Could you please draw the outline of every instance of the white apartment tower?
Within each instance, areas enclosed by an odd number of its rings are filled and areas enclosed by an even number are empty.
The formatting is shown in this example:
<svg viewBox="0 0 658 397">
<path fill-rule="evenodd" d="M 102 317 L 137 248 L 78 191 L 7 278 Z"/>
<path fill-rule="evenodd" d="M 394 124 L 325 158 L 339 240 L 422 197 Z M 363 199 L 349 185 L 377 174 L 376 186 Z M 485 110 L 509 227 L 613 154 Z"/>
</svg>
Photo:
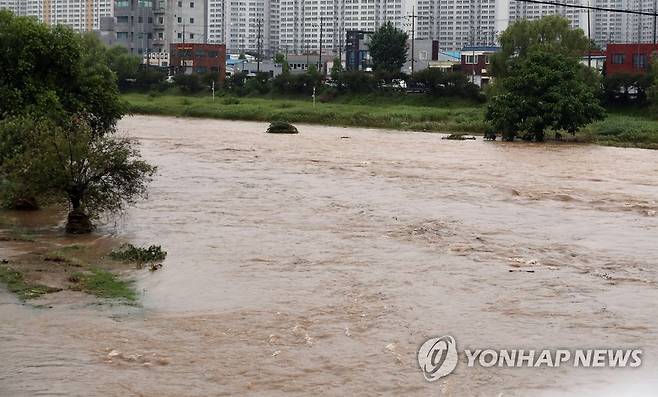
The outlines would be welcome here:
<svg viewBox="0 0 658 397">
<path fill-rule="evenodd" d="M 60 24 L 69 26 L 77 31 L 90 31 L 99 29 L 101 18 L 113 15 L 112 0 L 0 0 L 0 9 L 9 9 L 17 15 L 35 17 L 39 20 L 50 25 L 55 25 Z"/>
<path fill-rule="evenodd" d="M 279 28 L 280 22 L 279 9 L 280 0 L 208 0 L 208 43 L 225 43 L 229 52 L 257 51 L 260 37 L 260 45 L 263 52 L 269 55 L 271 49 L 279 46 Z"/>
</svg>

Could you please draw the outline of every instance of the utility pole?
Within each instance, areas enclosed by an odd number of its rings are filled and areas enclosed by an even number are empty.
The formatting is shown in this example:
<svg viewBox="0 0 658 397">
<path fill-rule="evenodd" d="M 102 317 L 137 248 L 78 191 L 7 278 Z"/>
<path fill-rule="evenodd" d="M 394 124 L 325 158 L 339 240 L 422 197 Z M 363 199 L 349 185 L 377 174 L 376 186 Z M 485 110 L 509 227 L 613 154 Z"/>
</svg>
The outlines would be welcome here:
<svg viewBox="0 0 658 397">
<path fill-rule="evenodd" d="M 415 20 L 418 16 L 415 13 L 415 6 L 412 6 L 412 13 L 410 17 L 412 21 L 412 30 L 411 51 L 411 73 L 413 76 L 415 65 Z"/>
<path fill-rule="evenodd" d="M 320 22 L 319 29 L 320 27 L 319 36 L 319 45 L 318 66 L 318 70 L 322 75 L 322 48 L 323 28 L 323 17 L 321 14 L 321 10 L 320 12 Z"/>
<path fill-rule="evenodd" d="M 339 41 L 338 42 L 339 62 L 341 65 L 342 68 L 342 53 L 343 49 L 342 40 L 343 32 L 341 28 L 340 29 L 340 24 L 339 22 L 338 37 Z"/>
<path fill-rule="evenodd" d="M 591 36 L 591 23 L 590 10 L 588 7 L 587 12 L 587 18 L 588 38 L 588 68 L 591 68 L 591 41 L 592 41 Z M 589 6 L 589 1 L 588 4 Z"/>
<path fill-rule="evenodd" d="M 258 23 L 257 46 L 257 73 L 260 73 L 261 52 L 261 19 L 258 19 Z"/>
</svg>

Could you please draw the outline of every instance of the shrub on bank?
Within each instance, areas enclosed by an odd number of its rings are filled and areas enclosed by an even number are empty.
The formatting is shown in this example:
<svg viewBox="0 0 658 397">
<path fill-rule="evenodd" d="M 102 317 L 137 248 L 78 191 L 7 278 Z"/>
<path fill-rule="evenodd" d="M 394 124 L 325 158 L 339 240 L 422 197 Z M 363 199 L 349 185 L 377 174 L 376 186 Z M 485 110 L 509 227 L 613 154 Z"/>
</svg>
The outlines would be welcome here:
<svg viewBox="0 0 658 397">
<path fill-rule="evenodd" d="M 270 125 L 266 132 L 268 133 L 281 134 L 298 134 L 298 129 L 291 124 L 287 122 L 283 121 L 273 121 Z"/>
</svg>

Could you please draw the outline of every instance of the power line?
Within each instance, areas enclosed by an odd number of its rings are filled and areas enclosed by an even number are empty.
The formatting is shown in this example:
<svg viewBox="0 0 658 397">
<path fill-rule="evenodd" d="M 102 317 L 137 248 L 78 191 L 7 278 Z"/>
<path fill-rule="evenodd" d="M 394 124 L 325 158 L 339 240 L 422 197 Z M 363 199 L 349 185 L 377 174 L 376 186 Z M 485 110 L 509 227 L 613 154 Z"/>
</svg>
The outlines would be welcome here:
<svg viewBox="0 0 658 397">
<path fill-rule="evenodd" d="M 516 0 L 522 2 L 540 4 L 552 5 L 570 8 L 584 9 L 591 10 L 624 13 L 649 16 L 657 17 L 658 14 L 655 9 L 654 12 L 650 12 L 634 10 L 616 9 L 608 8 L 593 6 L 588 6 L 571 4 L 561 3 L 553 1 L 541 0 Z"/>
<path fill-rule="evenodd" d="M 649 16 L 653 17 L 653 43 L 656 44 L 657 34 L 657 24 L 658 14 L 656 7 L 657 2 L 654 0 L 654 8 L 653 12 L 634 10 L 620 9 L 616 9 L 586 5 L 580 5 L 561 3 L 545 0 L 518 0 L 516 1 L 527 3 L 553 5 L 569 8 L 573 8 L 587 10 L 588 16 L 588 35 L 589 37 L 590 23 L 590 17 L 589 15 L 591 10 L 600 11 L 621 13 L 637 15 Z M 642 21 L 638 21 L 638 30 L 641 32 Z M 638 33 L 638 44 L 641 40 L 641 33 Z"/>
</svg>

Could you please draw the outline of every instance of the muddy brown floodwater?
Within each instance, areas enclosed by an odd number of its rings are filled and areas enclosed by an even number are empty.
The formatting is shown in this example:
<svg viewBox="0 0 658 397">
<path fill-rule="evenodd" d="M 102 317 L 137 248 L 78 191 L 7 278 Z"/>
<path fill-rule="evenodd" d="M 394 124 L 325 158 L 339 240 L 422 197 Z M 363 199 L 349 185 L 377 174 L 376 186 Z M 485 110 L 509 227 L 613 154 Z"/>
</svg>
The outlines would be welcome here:
<svg viewBox="0 0 658 397">
<path fill-rule="evenodd" d="M 584 396 L 655 395 L 658 377 L 658 152 L 610 147 L 441 140 L 442 135 L 300 125 L 300 135 L 264 135 L 267 124 L 139 116 L 123 119 L 119 129 L 141 140 L 143 155 L 160 168 L 149 199 L 128 211 L 120 221 L 102 226 L 96 234 L 115 234 L 136 244 L 161 244 L 169 253 L 162 271 L 137 273 L 141 307 L 100 306 L 66 300 L 50 309 L 21 305 L 6 292 L 0 292 L 0 396 L 74 396 L 357 395 L 513 396 L 562 395 Z M 464 355 L 454 373 L 431 384 L 425 381 L 416 361 L 416 350 L 430 336 L 453 335 L 459 348 L 640 348 L 644 350 L 641 368 L 467 368 Z"/>
</svg>

